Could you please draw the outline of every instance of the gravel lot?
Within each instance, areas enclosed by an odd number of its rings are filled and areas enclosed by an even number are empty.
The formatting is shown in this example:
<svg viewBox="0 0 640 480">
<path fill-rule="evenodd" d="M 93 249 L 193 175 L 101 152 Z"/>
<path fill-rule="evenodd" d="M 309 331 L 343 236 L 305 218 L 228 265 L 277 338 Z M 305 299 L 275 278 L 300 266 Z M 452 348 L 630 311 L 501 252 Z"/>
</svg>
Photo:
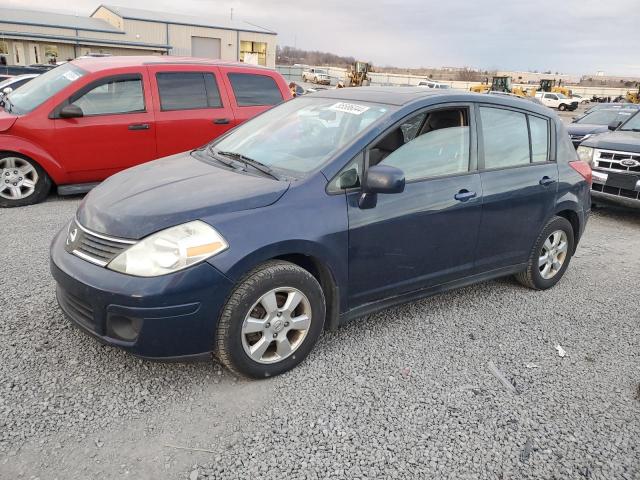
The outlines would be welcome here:
<svg viewBox="0 0 640 480">
<path fill-rule="evenodd" d="M 584 238 L 563 281 L 549 292 L 532 292 L 507 279 L 481 284 L 388 310 L 355 321 L 335 333 L 326 333 L 304 365 L 281 377 L 264 381 L 237 380 L 214 363 L 154 363 L 140 361 L 115 349 L 101 345 L 72 327 L 56 307 L 53 282 L 48 271 L 48 245 L 54 233 L 73 215 L 80 199 L 52 197 L 48 202 L 31 207 L 0 211 L 0 266 L 0 478 L 82 479 L 93 478 L 177 479 L 234 478 L 335 478 L 640 479 L 640 305 L 637 298 L 640 281 L 640 213 L 605 207 L 594 211 Z M 489 370 L 492 361 L 516 389 L 506 387 Z M 557 343 L 568 352 L 563 359 L 556 352 Z"/>
</svg>

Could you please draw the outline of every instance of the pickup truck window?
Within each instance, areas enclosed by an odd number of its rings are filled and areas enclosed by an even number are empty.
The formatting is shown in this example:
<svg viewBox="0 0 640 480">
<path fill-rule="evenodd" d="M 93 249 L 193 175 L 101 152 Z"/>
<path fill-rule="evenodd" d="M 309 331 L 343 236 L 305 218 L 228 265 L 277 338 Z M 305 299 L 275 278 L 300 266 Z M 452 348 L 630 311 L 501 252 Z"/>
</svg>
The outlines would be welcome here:
<svg viewBox="0 0 640 480">
<path fill-rule="evenodd" d="M 229 73 L 228 75 L 238 106 L 256 106 L 275 105 L 283 101 L 282 95 L 275 81 L 272 77 L 265 75 L 238 73 Z"/>
<path fill-rule="evenodd" d="M 208 72 L 158 72 L 156 76 L 160 98 L 161 110 L 166 111 L 211 108 L 217 108 L 222 107 L 220 95 L 216 80 L 213 74 Z"/>
<path fill-rule="evenodd" d="M 144 97 L 141 77 L 133 78 L 129 74 L 127 77 L 119 78 L 110 78 L 91 86 L 89 91 L 83 90 L 69 99 L 69 102 L 79 107 L 85 116 L 117 114 L 121 114 L 145 111 Z"/>
</svg>

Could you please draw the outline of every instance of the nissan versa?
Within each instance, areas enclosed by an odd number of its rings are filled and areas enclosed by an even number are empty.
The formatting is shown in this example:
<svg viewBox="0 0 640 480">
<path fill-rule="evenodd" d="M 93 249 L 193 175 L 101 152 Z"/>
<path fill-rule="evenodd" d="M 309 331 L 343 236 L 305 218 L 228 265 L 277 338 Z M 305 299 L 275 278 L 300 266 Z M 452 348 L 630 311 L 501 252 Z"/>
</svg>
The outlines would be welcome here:
<svg viewBox="0 0 640 480">
<path fill-rule="evenodd" d="M 159 358 L 200 356 L 212 353 L 233 371 L 251 377 L 273 376 L 293 368 L 307 356 L 324 328 L 334 328 L 352 318 L 389 306 L 478 281 L 510 275 L 534 290 L 552 288 L 563 276 L 583 232 L 590 209 L 591 168 L 577 154 L 559 118 L 547 108 L 516 98 L 417 88 L 396 89 L 371 87 L 323 91 L 281 104 L 223 135 L 205 147 L 144 164 L 112 176 L 86 197 L 73 220 L 52 240 L 51 257 L 59 304 L 73 322 L 102 341 L 143 357 Z"/>
</svg>

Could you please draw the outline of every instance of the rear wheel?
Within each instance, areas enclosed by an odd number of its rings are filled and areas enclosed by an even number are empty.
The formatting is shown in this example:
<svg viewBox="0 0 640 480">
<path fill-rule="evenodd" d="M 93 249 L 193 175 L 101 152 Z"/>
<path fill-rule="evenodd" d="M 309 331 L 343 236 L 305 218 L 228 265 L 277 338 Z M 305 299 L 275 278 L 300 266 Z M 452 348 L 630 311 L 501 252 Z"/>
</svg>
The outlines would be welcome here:
<svg viewBox="0 0 640 480">
<path fill-rule="evenodd" d="M 560 104 L 558 108 L 561 111 L 565 111 L 567 107 L 566 106 L 565 104 Z"/>
<path fill-rule="evenodd" d="M 325 301 L 322 289 L 316 279 L 307 271 L 291 263 L 282 261 L 269 261 L 251 272 L 241 280 L 229 298 L 221 314 L 215 340 L 215 349 L 218 357 L 227 368 L 241 375 L 256 378 L 264 378 L 280 374 L 293 368 L 303 361 L 315 344 L 323 329 L 325 314 Z"/>
<path fill-rule="evenodd" d="M 553 287 L 563 276 L 569 264 L 574 248 L 574 234 L 573 229 L 569 221 L 562 217 L 554 217 L 546 224 L 534 245 L 525 271 L 516 275 L 516 279 L 522 284 L 530 288 L 541 290 Z"/>
<path fill-rule="evenodd" d="M 44 199 L 49 193 L 51 186 L 51 180 L 42 167 L 32 160 L 27 157 L 13 153 L 0 154 L 0 207 L 15 207 L 29 205 L 38 203 Z"/>
</svg>

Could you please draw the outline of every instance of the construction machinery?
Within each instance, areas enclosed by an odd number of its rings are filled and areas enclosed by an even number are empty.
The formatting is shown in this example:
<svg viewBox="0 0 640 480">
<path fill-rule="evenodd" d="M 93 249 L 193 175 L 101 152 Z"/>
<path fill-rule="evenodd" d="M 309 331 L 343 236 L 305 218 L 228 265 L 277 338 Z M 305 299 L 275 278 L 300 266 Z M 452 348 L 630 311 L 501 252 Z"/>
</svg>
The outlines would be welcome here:
<svg viewBox="0 0 640 480">
<path fill-rule="evenodd" d="M 626 100 L 631 103 L 636 104 L 640 104 L 640 87 L 639 85 L 638 90 L 634 91 L 631 90 L 627 91 L 626 96 Z"/>
<path fill-rule="evenodd" d="M 513 94 L 522 97 L 533 96 L 520 87 L 514 87 L 512 84 L 512 78 L 508 76 L 493 76 L 491 84 L 490 86 L 488 82 L 488 77 L 481 85 L 475 85 L 470 88 L 470 91 L 477 93 L 487 93 L 491 91 L 501 92 Z"/>
<path fill-rule="evenodd" d="M 562 80 L 550 79 L 541 79 L 540 82 L 539 91 L 554 93 L 560 93 L 570 98 L 573 92 L 568 88 L 562 85 Z"/>
<path fill-rule="evenodd" d="M 365 62 L 356 61 L 352 66 L 351 64 L 350 70 L 347 74 L 348 81 L 348 86 L 352 87 L 356 87 L 370 84 L 370 79 L 368 73 L 372 71 L 370 64 Z"/>
</svg>

